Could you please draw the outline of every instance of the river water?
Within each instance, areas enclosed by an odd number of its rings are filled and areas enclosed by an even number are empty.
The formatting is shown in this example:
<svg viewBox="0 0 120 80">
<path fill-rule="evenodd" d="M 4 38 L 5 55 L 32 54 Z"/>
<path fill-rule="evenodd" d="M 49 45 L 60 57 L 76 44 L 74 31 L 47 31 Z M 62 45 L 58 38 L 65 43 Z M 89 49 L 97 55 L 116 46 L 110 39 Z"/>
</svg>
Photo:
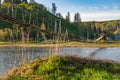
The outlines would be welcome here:
<svg viewBox="0 0 120 80">
<path fill-rule="evenodd" d="M 21 63 L 21 61 L 31 61 L 38 57 L 48 56 L 55 51 L 55 49 L 43 48 L 25 48 L 15 47 L 9 48 L 11 47 L 8 47 L 4 48 L 0 48 L 0 76 L 7 72 L 9 70 L 13 68 Z M 64 48 L 60 48 L 60 55 L 76 55 L 80 57 L 90 57 L 94 59 L 101 59 L 110 60 L 120 63 L 120 48 L 87 48 L 71 47 L 66 47 Z"/>
</svg>

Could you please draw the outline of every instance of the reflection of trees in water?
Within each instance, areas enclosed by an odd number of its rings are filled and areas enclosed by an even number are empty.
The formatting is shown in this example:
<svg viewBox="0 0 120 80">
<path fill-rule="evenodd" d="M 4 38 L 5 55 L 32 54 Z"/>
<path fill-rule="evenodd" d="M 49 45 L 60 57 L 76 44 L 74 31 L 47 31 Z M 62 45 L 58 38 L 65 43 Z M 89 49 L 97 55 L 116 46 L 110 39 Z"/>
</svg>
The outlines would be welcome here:
<svg viewBox="0 0 120 80">
<path fill-rule="evenodd" d="M 86 57 L 91 58 L 96 54 L 96 53 L 101 51 L 107 48 L 104 47 L 102 48 L 96 49 L 95 51 L 91 53 Z"/>
</svg>

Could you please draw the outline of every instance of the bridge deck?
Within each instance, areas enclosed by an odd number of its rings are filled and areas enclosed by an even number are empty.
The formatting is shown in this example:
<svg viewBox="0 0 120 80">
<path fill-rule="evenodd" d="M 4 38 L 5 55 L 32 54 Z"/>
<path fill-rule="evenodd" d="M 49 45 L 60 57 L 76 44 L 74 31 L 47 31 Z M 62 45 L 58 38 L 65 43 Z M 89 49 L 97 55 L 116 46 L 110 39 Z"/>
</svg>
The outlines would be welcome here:
<svg viewBox="0 0 120 80">
<path fill-rule="evenodd" d="M 32 24 L 25 23 L 22 21 L 12 17 L 1 12 L 0 13 L 0 19 L 7 22 L 12 23 L 19 24 L 21 28 L 22 27 L 24 26 L 27 27 L 32 28 L 41 32 L 47 33 L 49 35 L 59 35 L 60 37 L 61 34 L 56 33 L 46 30 L 42 30 L 38 27 Z"/>
</svg>

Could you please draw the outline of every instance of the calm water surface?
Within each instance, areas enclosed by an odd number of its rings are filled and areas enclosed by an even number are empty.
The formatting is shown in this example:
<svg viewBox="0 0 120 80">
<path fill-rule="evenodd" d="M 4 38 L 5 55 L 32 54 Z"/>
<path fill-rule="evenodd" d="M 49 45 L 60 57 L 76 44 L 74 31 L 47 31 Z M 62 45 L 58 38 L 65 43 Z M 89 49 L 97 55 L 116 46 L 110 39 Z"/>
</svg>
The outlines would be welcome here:
<svg viewBox="0 0 120 80">
<path fill-rule="evenodd" d="M 41 48 L 17 48 L 19 47 L 13 48 L 8 47 L 6 48 L 0 48 L 0 76 L 2 75 L 9 70 L 18 65 L 22 62 L 20 61 L 31 61 L 36 58 L 39 57 L 48 56 L 52 54 L 50 53 L 53 53 L 55 49 Z M 94 59 L 101 59 L 112 60 L 117 62 L 120 63 L 120 48 L 72 48 L 69 47 L 65 48 L 61 48 L 60 51 L 60 55 L 76 55 L 80 57 L 90 57 Z"/>
</svg>

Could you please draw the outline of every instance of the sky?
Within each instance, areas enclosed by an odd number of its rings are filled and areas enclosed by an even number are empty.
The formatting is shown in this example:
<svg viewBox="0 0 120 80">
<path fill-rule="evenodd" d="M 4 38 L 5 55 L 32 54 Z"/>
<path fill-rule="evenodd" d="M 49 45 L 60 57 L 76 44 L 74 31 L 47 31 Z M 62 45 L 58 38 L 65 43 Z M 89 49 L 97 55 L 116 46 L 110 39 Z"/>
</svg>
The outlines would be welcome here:
<svg viewBox="0 0 120 80">
<path fill-rule="evenodd" d="M 70 12 L 71 17 L 71 21 L 75 20 L 74 19 L 74 14 L 78 12 L 80 13 L 82 21 L 102 21 L 111 20 L 115 20 L 120 19 L 120 0 L 34 0 L 37 2 L 41 4 L 43 4 L 50 10 L 52 6 L 52 3 L 55 3 L 57 7 L 57 13 L 59 13 L 59 12 L 65 17 L 67 14 L 67 12 Z"/>
</svg>

